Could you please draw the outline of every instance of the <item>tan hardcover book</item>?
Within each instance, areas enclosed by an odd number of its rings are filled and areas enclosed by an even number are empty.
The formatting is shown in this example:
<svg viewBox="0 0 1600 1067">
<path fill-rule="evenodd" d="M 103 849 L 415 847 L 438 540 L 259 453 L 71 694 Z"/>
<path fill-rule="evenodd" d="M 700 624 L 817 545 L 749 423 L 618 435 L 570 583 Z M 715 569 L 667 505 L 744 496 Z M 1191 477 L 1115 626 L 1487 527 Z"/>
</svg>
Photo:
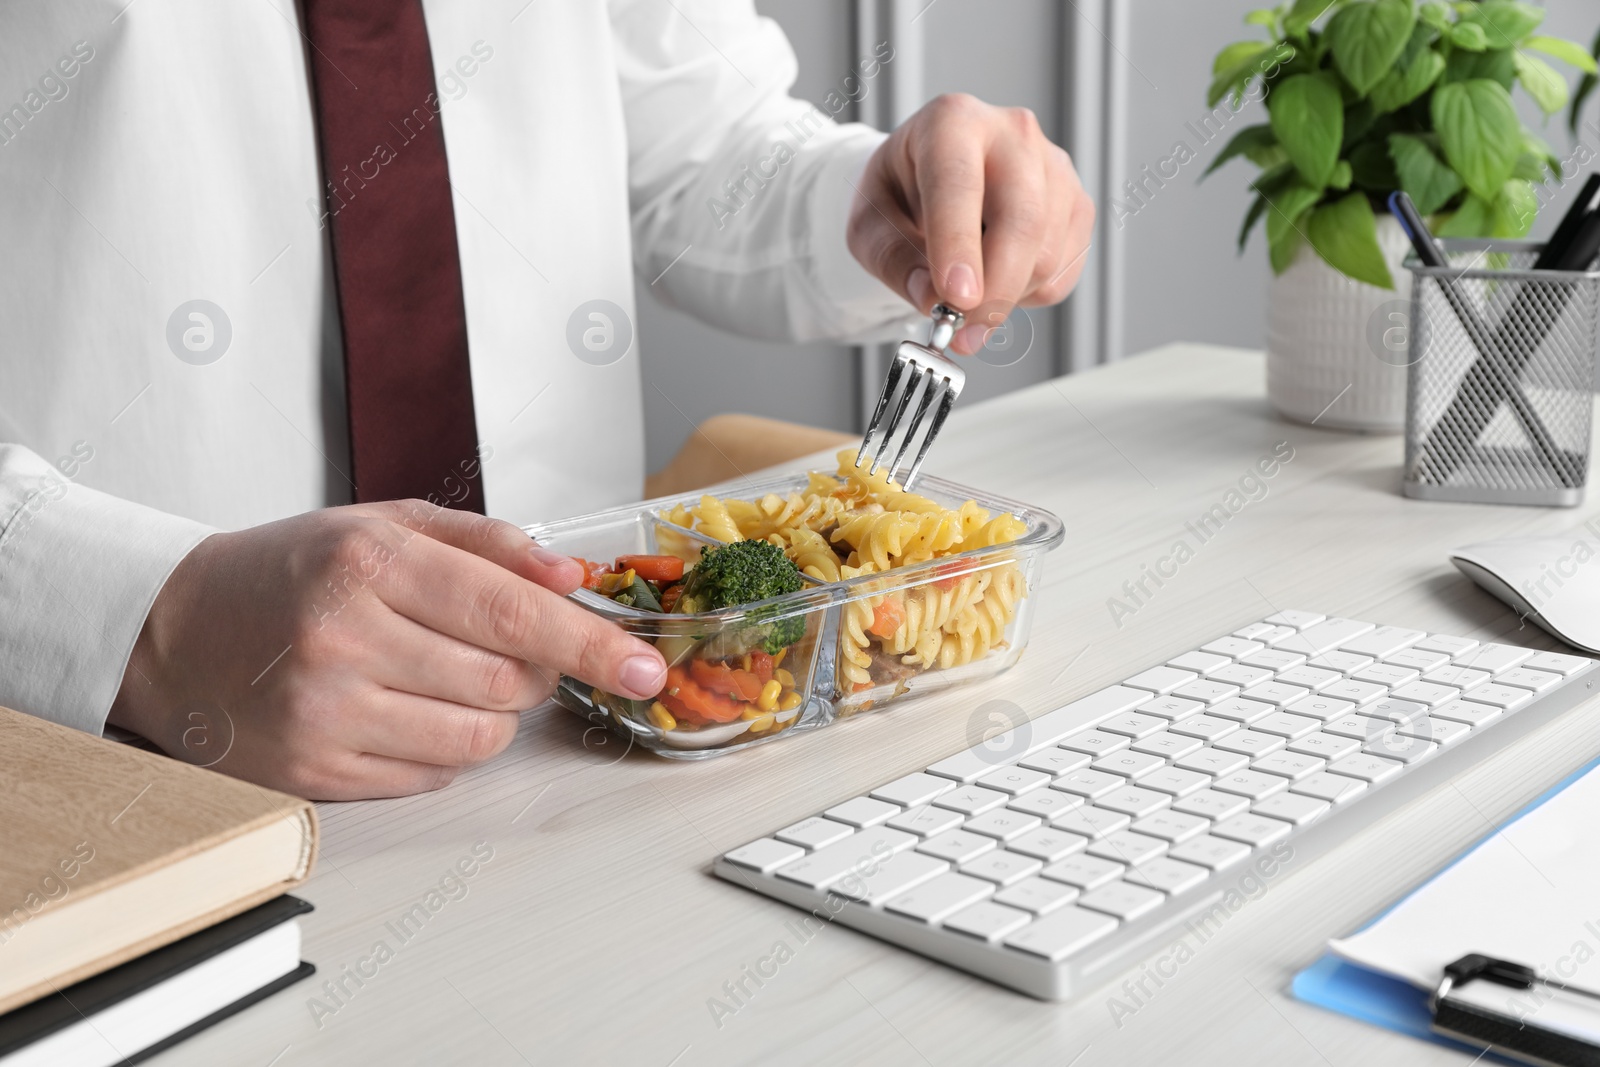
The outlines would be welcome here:
<svg viewBox="0 0 1600 1067">
<path fill-rule="evenodd" d="M 190 934 L 279 895 L 303 882 L 310 873 L 319 837 L 315 810 L 307 801 L 0 707 L 0 1013 Z"/>
</svg>

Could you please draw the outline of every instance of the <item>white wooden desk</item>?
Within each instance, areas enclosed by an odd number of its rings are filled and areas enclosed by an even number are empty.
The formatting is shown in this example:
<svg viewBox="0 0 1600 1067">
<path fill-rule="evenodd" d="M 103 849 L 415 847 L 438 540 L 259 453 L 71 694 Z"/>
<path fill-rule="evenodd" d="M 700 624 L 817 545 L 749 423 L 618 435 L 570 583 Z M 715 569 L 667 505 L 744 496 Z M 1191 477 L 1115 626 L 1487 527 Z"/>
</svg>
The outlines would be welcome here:
<svg viewBox="0 0 1600 1067">
<path fill-rule="evenodd" d="M 947 692 L 728 758 L 686 764 L 631 752 L 561 709 L 530 711 L 511 750 L 436 794 L 403 800 L 323 806 L 323 856 L 304 894 L 318 909 L 305 920 L 305 953 L 320 973 L 158 1058 L 161 1064 L 522 1064 L 1046 1064 L 1463 1064 L 1467 1058 L 1302 1005 L 1284 992 L 1292 974 L 1317 956 L 1327 938 L 1348 930 L 1421 879 L 1519 805 L 1600 750 L 1600 719 L 1588 703 L 1317 861 L 1276 879 L 1131 1017 L 1114 1026 L 1105 989 L 1071 1006 L 1037 1002 L 840 927 L 828 927 L 803 944 L 785 924 L 799 913 L 709 875 L 715 854 L 967 746 L 974 710 L 987 699 L 1011 699 L 1033 716 L 1278 609 L 1292 607 L 1549 648 L 1559 647 L 1453 571 L 1445 551 L 1476 539 L 1573 527 L 1592 512 L 1419 503 L 1399 497 L 1400 438 L 1353 436 L 1283 423 L 1267 410 L 1260 354 L 1185 344 L 957 412 L 932 456 L 937 473 L 1055 510 L 1066 522 L 1066 544 L 1047 559 L 1030 648 L 1016 669 L 985 687 Z M 1296 450 L 1263 499 L 1244 509 L 1134 615 L 1116 625 L 1106 603 L 1280 440 Z M 478 841 L 494 856 L 402 946 L 393 928 Z M 794 955 L 720 1028 L 707 1004 L 783 940 Z M 392 950 L 336 1010 L 315 1019 L 312 998 L 371 953 L 381 940 Z"/>
</svg>

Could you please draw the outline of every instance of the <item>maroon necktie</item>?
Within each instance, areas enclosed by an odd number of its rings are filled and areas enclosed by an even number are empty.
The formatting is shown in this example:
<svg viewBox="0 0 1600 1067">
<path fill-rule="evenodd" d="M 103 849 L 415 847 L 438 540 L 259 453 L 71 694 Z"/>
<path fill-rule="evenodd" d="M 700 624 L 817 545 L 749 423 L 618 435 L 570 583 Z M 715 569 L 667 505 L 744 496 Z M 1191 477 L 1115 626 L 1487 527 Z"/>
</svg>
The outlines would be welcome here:
<svg viewBox="0 0 1600 1067">
<path fill-rule="evenodd" d="M 316 117 L 319 130 L 344 350 L 352 467 L 357 502 L 417 497 L 480 513 L 484 510 L 473 403 L 462 284 L 445 147 L 421 0 L 303 0 Z"/>
</svg>

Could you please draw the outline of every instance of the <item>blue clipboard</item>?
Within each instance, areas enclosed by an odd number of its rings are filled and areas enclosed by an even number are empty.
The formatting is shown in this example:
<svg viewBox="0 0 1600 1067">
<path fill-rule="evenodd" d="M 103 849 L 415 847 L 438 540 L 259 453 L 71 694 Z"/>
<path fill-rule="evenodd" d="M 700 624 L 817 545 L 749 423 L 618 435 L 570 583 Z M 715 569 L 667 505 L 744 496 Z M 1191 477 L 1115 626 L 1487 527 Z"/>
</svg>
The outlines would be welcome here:
<svg viewBox="0 0 1600 1067">
<path fill-rule="evenodd" d="M 1392 1031 L 1475 1054 L 1481 1048 L 1435 1034 L 1430 1028 L 1429 993 L 1407 982 L 1346 961 L 1328 952 L 1293 978 L 1290 989 L 1297 999 Z M 1461 854 L 1421 885 L 1426 885 L 1440 877 L 1502 829 L 1531 812 L 1600 765 L 1600 756 L 1561 779 Z M 1381 920 L 1402 901 L 1397 901 L 1359 929 L 1364 929 Z M 1490 1052 L 1485 1058 L 1507 1063 L 1521 1062 Z"/>
</svg>

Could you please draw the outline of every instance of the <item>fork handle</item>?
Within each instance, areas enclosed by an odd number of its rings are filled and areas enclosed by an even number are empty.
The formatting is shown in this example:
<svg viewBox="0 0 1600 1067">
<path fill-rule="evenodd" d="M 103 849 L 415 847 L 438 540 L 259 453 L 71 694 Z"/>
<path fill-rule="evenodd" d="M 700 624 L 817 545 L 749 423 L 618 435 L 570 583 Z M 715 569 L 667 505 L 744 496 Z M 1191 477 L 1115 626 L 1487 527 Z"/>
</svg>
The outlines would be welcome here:
<svg viewBox="0 0 1600 1067">
<path fill-rule="evenodd" d="M 941 303 L 934 305 L 931 311 L 931 322 L 927 347 L 942 354 L 964 322 L 964 314 Z"/>
</svg>

